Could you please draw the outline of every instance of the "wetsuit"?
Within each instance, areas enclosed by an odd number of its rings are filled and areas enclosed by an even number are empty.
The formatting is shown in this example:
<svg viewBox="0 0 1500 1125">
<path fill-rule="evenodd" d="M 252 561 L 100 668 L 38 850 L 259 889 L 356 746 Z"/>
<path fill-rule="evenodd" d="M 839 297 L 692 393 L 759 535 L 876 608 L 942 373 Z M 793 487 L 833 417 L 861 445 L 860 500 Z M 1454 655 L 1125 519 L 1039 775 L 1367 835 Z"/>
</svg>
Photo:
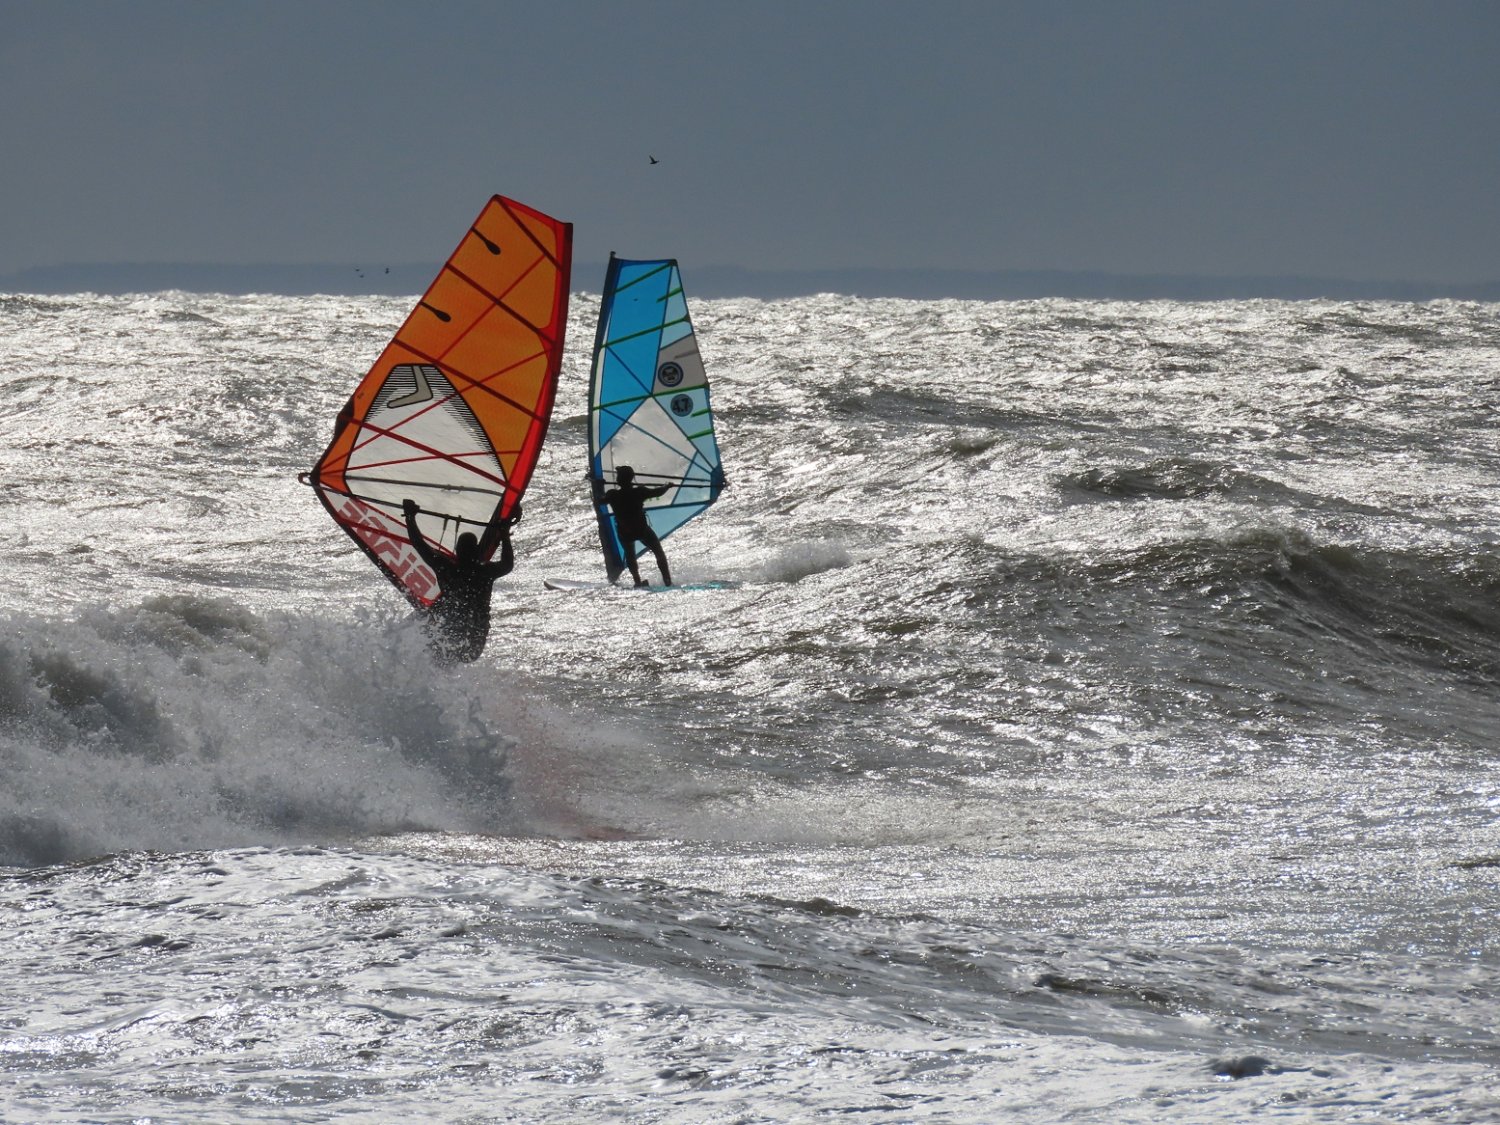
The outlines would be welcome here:
<svg viewBox="0 0 1500 1125">
<path fill-rule="evenodd" d="M 659 538 L 648 522 L 644 508 L 645 500 L 665 494 L 669 488 L 668 484 L 648 487 L 627 483 L 622 483 L 604 494 L 603 500 L 613 510 L 616 530 L 625 554 L 625 561 L 637 585 L 642 585 L 636 558 L 635 542 L 643 544 L 652 552 L 665 585 L 672 585 L 670 571 Z"/>
<path fill-rule="evenodd" d="M 478 659 L 486 646 L 490 625 L 492 588 L 495 580 L 511 571 L 514 560 L 508 525 L 497 525 L 501 544 L 501 553 L 498 562 L 464 562 L 436 550 L 427 542 L 416 523 L 416 509 L 406 511 L 407 532 L 413 547 L 436 574 L 441 592 L 439 598 L 422 612 L 429 643 L 436 658 L 443 663 L 467 663 Z M 486 547 L 482 545 L 479 550 L 481 557 Z M 488 541 L 493 530 L 485 534 Z"/>
</svg>

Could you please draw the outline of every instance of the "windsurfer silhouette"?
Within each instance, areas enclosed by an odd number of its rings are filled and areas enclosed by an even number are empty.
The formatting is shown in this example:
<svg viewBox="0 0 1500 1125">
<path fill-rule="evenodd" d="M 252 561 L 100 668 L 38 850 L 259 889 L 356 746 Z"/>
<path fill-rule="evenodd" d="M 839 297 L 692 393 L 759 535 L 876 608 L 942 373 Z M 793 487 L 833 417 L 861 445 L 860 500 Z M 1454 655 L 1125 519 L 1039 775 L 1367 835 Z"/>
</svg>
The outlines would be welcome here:
<svg viewBox="0 0 1500 1125">
<path fill-rule="evenodd" d="M 636 543 L 644 544 L 654 555 L 664 586 L 673 585 L 669 567 L 659 538 L 648 522 L 644 508 L 644 500 L 665 494 L 671 485 L 643 486 L 634 484 L 634 469 L 627 465 L 618 465 L 616 469 L 617 487 L 604 493 L 602 499 L 613 511 L 616 529 L 625 557 L 625 561 L 637 587 L 648 585 L 640 576 L 637 560 Z"/>
<path fill-rule="evenodd" d="M 413 547 L 436 575 L 442 592 L 435 602 L 421 612 L 430 647 L 439 663 L 469 663 L 479 658 L 486 644 L 490 626 L 492 588 L 494 581 L 512 570 L 514 561 L 509 531 L 522 515 L 518 504 L 512 516 L 491 524 L 482 542 L 471 532 L 458 535 L 453 558 L 431 547 L 415 520 L 421 509 L 412 498 L 402 501 L 407 531 Z M 499 561 L 488 563 L 481 561 L 498 539 L 501 548 Z"/>
</svg>

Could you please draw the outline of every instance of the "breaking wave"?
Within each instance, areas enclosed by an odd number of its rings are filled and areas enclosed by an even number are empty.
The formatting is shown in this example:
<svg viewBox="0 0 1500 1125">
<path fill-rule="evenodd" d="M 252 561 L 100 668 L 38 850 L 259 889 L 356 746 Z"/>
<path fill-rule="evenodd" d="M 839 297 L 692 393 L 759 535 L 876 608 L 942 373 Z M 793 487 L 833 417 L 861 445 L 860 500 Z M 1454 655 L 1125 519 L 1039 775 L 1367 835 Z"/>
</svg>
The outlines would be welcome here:
<svg viewBox="0 0 1500 1125">
<path fill-rule="evenodd" d="M 123 610 L 87 609 L 70 621 L 11 615 L 0 648 L 0 759 L 10 780 L 0 798 L 0 864 L 45 864 L 120 850 L 296 843 L 420 828 L 494 832 L 516 821 L 509 764 L 529 706 L 484 683 L 477 668 L 433 677 L 418 632 L 404 624 L 346 623 L 258 615 L 229 600 L 164 595 Z"/>
</svg>

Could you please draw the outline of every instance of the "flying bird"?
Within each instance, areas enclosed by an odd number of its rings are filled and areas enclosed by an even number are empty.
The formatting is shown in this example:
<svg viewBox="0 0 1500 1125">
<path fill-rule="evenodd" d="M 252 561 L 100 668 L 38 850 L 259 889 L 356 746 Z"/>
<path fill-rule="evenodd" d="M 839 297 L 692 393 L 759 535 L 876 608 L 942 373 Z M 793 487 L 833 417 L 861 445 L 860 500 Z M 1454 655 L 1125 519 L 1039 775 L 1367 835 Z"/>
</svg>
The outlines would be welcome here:
<svg viewBox="0 0 1500 1125">
<path fill-rule="evenodd" d="M 660 163 L 653 155 L 648 154 L 648 159 L 650 164 L 653 165 Z"/>
</svg>

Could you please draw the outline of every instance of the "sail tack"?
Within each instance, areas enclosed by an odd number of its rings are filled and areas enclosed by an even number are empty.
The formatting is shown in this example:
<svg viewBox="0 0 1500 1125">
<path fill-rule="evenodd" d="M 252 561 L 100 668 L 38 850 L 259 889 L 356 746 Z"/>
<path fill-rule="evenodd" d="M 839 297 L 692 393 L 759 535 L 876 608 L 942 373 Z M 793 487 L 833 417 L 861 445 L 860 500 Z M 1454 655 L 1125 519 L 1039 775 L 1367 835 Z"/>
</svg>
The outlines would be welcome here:
<svg viewBox="0 0 1500 1125">
<path fill-rule="evenodd" d="M 550 419 L 562 354 L 569 287 L 572 227 L 517 202 L 495 195 L 480 213 L 413 311 L 356 388 L 337 419 L 333 438 L 309 478 L 330 515 L 416 607 L 430 605 L 440 594 L 436 578 L 408 541 L 401 503 L 410 497 L 423 509 L 417 524 L 432 545 L 451 553 L 458 535 L 467 530 L 483 540 L 486 529 L 515 511 L 531 477 Z"/>
<path fill-rule="evenodd" d="M 630 465 L 642 486 L 670 485 L 665 495 L 646 501 L 646 515 L 654 532 L 663 539 L 715 502 L 724 485 L 710 402 L 708 381 L 688 311 L 676 260 L 626 260 L 610 256 L 595 345 L 590 393 L 590 476 L 595 485 L 596 509 L 608 576 L 612 582 L 624 569 L 623 553 L 610 512 L 601 499 L 603 491 L 615 485 L 617 466 Z"/>
</svg>

